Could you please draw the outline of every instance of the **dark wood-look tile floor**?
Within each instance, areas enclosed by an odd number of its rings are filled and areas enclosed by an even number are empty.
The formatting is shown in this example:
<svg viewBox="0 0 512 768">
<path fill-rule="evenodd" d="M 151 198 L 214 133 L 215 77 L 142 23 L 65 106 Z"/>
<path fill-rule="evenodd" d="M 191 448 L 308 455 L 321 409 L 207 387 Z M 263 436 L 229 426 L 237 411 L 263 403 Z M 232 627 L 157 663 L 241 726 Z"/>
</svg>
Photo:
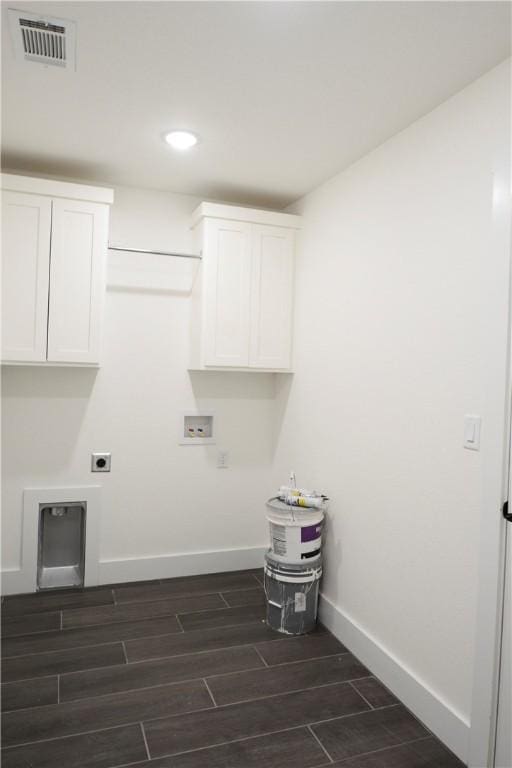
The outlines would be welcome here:
<svg viewBox="0 0 512 768">
<path fill-rule="evenodd" d="M 264 623 L 264 598 L 259 571 L 248 571 L 10 597 L 3 601 L 2 646 L 2 768 L 218 768 L 306 768 L 334 766 L 349 768 L 459 768 L 463 766 L 356 658 L 322 627 L 308 636 L 290 638 L 272 631 Z"/>
</svg>

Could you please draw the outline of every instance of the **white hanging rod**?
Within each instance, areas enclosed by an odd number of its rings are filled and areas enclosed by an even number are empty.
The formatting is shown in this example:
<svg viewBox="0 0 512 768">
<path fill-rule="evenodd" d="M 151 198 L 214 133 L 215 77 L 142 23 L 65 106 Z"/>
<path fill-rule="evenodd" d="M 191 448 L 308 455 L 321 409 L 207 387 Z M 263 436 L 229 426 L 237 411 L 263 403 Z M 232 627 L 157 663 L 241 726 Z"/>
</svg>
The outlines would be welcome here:
<svg viewBox="0 0 512 768">
<path fill-rule="evenodd" d="M 125 252 L 132 252 L 137 253 L 157 255 L 200 260 L 203 259 L 201 255 L 172 252 L 152 250 L 143 249 L 139 248 L 133 248 L 114 246 L 109 244 L 108 247 L 109 250 Z"/>
</svg>

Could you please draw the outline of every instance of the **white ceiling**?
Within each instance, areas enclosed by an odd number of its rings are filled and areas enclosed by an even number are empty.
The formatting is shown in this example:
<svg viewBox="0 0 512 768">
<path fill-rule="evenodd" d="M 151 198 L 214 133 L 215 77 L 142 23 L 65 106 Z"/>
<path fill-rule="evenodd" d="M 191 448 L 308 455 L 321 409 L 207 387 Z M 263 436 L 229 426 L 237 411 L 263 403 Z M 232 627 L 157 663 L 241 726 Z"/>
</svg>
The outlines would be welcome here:
<svg viewBox="0 0 512 768">
<path fill-rule="evenodd" d="M 400 130 L 510 55 L 510 3 L 504 2 L 47 2 L 2 2 L 3 167 L 27 171 L 173 191 L 249 204 L 282 207 L 301 196 Z M 77 72 L 15 61 L 6 18 L 7 7 L 72 19 L 77 22 Z M 188 154 L 175 154 L 162 142 L 162 132 L 174 128 L 189 128 L 201 135 L 202 143 Z"/>
</svg>

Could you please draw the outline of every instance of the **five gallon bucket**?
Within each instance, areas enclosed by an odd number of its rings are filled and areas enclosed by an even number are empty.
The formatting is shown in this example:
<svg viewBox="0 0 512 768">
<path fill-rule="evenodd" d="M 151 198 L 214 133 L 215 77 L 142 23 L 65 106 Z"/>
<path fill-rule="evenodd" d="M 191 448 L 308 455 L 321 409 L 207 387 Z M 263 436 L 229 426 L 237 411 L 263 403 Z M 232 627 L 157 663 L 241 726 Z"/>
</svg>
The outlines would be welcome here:
<svg viewBox="0 0 512 768">
<path fill-rule="evenodd" d="M 319 555 L 313 560 L 297 564 L 285 564 L 275 559 L 274 554 L 270 551 L 265 556 L 264 583 L 267 600 L 267 623 L 274 630 L 291 635 L 300 635 L 311 631 L 315 628 L 317 617 L 319 582 L 322 575 L 322 563 Z"/>
<path fill-rule="evenodd" d="M 304 508 L 287 505 L 276 498 L 272 498 L 267 503 L 267 518 L 270 529 L 270 555 L 275 561 L 283 563 L 301 563 L 320 557 L 322 538 L 322 530 L 324 518 L 324 512 L 320 509 Z"/>
</svg>

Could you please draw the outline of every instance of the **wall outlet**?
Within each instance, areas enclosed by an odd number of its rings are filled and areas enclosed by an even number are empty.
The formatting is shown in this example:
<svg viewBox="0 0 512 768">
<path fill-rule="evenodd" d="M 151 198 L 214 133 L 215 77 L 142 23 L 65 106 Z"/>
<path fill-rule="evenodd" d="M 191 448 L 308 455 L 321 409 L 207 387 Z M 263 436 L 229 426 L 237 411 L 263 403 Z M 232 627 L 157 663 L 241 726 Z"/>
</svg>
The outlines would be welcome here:
<svg viewBox="0 0 512 768">
<path fill-rule="evenodd" d="M 217 468 L 228 468 L 229 464 L 229 454 L 227 450 L 219 450 L 217 456 Z"/>
<path fill-rule="evenodd" d="M 91 472 L 111 472 L 111 453 L 93 453 L 91 457 Z"/>
</svg>

